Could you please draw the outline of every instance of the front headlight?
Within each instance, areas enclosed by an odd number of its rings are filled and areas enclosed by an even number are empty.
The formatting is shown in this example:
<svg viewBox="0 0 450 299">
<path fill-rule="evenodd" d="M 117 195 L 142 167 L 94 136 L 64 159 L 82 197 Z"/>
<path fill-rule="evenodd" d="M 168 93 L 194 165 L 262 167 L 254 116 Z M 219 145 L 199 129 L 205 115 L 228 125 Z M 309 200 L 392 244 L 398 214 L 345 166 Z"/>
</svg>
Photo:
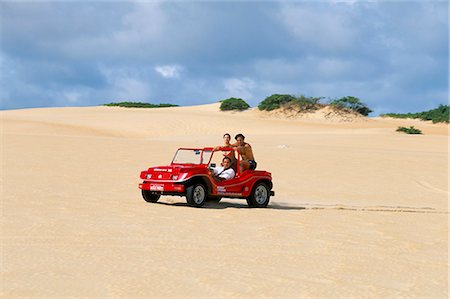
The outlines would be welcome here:
<svg viewBox="0 0 450 299">
<path fill-rule="evenodd" d="M 175 180 L 175 181 L 179 180 L 183 180 L 187 175 L 187 173 L 183 173 L 179 174 L 176 174 L 171 176 L 171 180 Z"/>
<path fill-rule="evenodd" d="M 146 178 L 149 179 L 152 177 L 152 174 L 147 174 Z"/>
</svg>

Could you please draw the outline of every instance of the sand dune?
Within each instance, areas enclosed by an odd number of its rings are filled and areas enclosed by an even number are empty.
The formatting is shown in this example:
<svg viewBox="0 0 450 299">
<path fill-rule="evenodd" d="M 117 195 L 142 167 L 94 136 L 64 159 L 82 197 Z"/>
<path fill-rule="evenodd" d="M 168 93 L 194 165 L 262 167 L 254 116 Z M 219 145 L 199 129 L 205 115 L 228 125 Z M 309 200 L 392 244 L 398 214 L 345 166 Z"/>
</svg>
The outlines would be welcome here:
<svg viewBox="0 0 450 299">
<path fill-rule="evenodd" d="M 151 109 L 100 107 L 27 109 L 1 112 L 2 138 L 2 234 L 1 298 L 60 298 L 64 297 L 127 298 L 173 297 L 180 298 L 274 297 L 279 298 L 320 297 L 421 297 L 446 298 L 448 294 L 448 125 L 438 125 L 420 121 L 376 118 L 360 122 L 338 122 L 319 119 L 286 119 L 252 110 L 241 112 L 220 112 L 217 104 L 199 106 Z M 202 209 L 188 208 L 183 197 L 163 197 L 157 205 L 142 201 L 137 185 L 139 172 L 150 166 L 168 164 L 178 146 L 218 146 L 224 132 L 244 133 L 254 149 L 258 167 L 273 172 L 275 195 L 267 209 L 248 209 L 244 201 L 230 200 L 208 204 Z M 412 125 L 422 130 L 425 135 L 415 136 L 394 132 L 397 127 Z"/>
</svg>

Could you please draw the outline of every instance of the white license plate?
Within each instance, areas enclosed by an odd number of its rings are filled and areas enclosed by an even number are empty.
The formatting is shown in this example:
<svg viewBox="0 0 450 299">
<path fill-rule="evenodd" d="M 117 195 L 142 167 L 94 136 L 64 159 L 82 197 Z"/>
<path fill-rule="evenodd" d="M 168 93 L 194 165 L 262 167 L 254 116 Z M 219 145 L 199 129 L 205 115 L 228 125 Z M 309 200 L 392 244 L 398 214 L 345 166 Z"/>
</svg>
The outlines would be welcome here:
<svg viewBox="0 0 450 299">
<path fill-rule="evenodd" d="M 164 191 L 164 185 L 162 184 L 151 184 L 150 186 L 150 190 L 153 191 Z"/>
</svg>

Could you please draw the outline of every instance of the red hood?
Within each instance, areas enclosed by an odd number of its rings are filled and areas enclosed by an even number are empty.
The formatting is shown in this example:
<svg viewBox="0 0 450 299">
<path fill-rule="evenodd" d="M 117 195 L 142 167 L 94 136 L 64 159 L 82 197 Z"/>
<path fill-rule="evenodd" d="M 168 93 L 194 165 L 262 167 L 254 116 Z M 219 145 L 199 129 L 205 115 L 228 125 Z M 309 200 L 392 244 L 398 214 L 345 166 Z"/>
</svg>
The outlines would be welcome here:
<svg viewBox="0 0 450 299">
<path fill-rule="evenodd" d="M 179 165 L 159 166 L 154 167 L 150 167 L 148 170 L 149 172 L 168 173 L 174 173 L 185 172 L 189 170 L 196 169 L 202 169 L 207 167 L 204 165 L 192 165 L 194 164 L 185 165 L 179 164 Z"/>
<path fill-rule="evenodd" d="M 158 180 L 171 180 L 174 175 L 177 175 L 190 172 L 198 172 L 198 170 L 206 168 L 206 165 L 171 165 L 169 166 L 161 166 L 151 167 L 146 171 L 141 172 L 141 178 L 147 178 L 147 174 L 151 174 L 151 179 Z"/>
</svg>

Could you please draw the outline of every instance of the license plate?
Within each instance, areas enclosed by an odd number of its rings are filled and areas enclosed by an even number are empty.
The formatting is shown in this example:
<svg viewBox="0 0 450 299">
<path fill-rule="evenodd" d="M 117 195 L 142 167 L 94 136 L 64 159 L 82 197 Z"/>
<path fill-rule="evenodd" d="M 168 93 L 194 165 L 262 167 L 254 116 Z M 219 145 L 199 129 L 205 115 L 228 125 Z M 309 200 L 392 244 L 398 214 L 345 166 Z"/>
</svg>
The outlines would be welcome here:
<svg viewBox="0 0 450 299">
<path fill-rule="evenodd" d="M 150 190 L 153 191 L 163 191 L 164 189 L 164 185 L 162 184 L 151 184 L 150 186 Z"/>
</svg>

